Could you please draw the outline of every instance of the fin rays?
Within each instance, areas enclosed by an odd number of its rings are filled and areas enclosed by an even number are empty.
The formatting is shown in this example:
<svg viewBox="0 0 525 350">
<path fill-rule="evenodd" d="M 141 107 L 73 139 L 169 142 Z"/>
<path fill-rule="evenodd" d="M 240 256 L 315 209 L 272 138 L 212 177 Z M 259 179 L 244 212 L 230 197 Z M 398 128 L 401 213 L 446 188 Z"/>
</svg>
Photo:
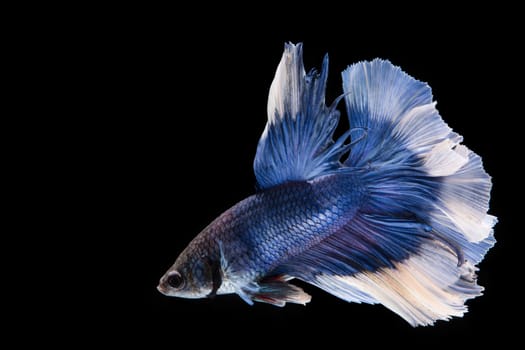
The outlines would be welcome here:
<svg viewBox="0 0 525 350">
<path fill-rule="evenodd" d="M 284 274 L 299 278 L 347 301 L 383 304 L 413 325 L 430 325 L 435 321 L 463 315 L 467 310 L 465 301 L 481 294 L 483 288 L 476 284 L 475 266 L 494 244 L 493 227 L 497 221 L 495 217 L 488 215 L 491 180 L 483 168 L 480 157 L 461 144 L 462 138 L 445 123 L 438 112 L 429 85 L 416 80 L 388 61 L 378 59 L 349 66 L 342 74 L 344 95 L 351 129 L 334 142 L 333 134 L 339 120 L 339 113 L 333 104 L 329 109 L 325 104 L 328 57 L 324 59 L 321 72 L 306 74 L 302 61 L 302 45 L 287 44 L 270 90 L 268 105 L 268 122 L 258 145 L 254 168 L 259 187 L 264 189 L 291 181 L 309 181 L 324 175 L 360 172 L 369 200 L 358 210 L 359 214 L 331 236 L 279 266 L 273 273 Z M 307 299 L 304 293 L 288 285 L 277 284 L 258 287 L 250 292 L 253 300 L 280 305 L 287 301 L 296 302 Z M 266 296 L 256 297 L 266 287 Z M 342 164 L 341 157 L 349 152 L 348 156 Z M 356 135 L 355 130 L 363 130 L 364 134 Z"/>
<path fill-rule="evenodd" d="M 386 268 L 373 272 L 365 272 L 350 276 L 341 276 L 319 275 L 311 283 L 347 301 L 360 301 L 373 304 L 380 303 L 398 314 L 413 326 L 424 325 L 431 325 L 437 320 L 448 320 L 452 316 L 461 317 L 467 310 L 465 300 L 481 295 L 483 288 L 475 284 L 475 269 L 469 262 L 460 266 L 456 265 L 456 256 L 447 249 L 435 242 L 422 246 L 419 253 L 404 261 L 396 263 L 395 268 Z"/>
<path fill-rule="evenodd" d="M 324 57 L 322 69 L 320 73 L 313 71 L 305 73 L 302 61 L 302 45 L 286 44 L 284 53 L 279 65 L 270 89 L 268 104 L 268 122 L 258 144 L 256 156 L 254 162 L 254 169 L 259 189 L 266 189 L 286 182 L 293 181 L 309 180 L 339 168 L 339 159 L 349 148 L 343 144 L 348 136 L 334 144 L 332 137 L 339 120 L 339 113 L 335 108 L 337 103 L 328 108 L 325 104 L 325 95 L 328 67 L 328 57 Z"/>
</svg>

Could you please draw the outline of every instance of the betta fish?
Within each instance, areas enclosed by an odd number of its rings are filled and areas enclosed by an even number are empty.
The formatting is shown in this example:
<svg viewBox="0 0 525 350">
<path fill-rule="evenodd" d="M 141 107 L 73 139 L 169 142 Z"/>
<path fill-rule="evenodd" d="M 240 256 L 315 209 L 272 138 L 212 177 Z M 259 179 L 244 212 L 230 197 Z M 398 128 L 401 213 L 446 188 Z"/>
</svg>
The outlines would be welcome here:
<svg viewBox="0 0 525 350">
<path fill-rule="evenodd" d="M 413 326 L 432 325 L 437 320 L 449 320 L 452 316 L 461 317 L 467 310 L 466 301 L 481 295 L 483 288 L 476 283 L 476 266 L 495 243 L 493 227 L 498 219 L 488 213 L 492 178 L 484 171 L 480 157 L 462 144 L 462 137 L 451 129 L 439 115 L 429 85 L 413 78 L 388 61 L 380 59 L 353 64 L 342 72 L 343 94 L 329 106 L 324 102 L 328 71 L 328 56 L 324 57 L 321 70 L 306 73 L 303 64 L 302 44 L 287 44 L 270 88 L 267 108 L 268 120 L 257 147 L 254 163 L 257 191 L 222 214 L 193 239 L 161 279 L 158 290 L 165 295 L 186 298 L 201 298 L 224 294 L 235 293 L 247 303 L 262 302 L 282 307 L 287 303 L 307 304 L 312 297 L 289 281 L 299 279 L 348 302 L 381 304 L 396 313 Z M 335 138 L 340 116 L 337 104 L 344 99 L 350 128 Z"/>
</svg>

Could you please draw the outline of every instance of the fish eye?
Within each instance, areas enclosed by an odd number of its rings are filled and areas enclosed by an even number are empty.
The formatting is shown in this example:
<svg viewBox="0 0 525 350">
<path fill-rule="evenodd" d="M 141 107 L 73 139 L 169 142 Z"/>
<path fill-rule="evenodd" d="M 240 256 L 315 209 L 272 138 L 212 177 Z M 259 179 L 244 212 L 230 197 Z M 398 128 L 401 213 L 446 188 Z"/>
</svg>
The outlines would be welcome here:
<svg viewBox="0 0 525 350">
<path fill-rule="evenodd" d="M 167 283 L 173 288 L 178 288 L 182 287 L 184 280 L 180 273 L 176 271 L 173 274 L 169 275 L 167 279 Z"/>
</svg>

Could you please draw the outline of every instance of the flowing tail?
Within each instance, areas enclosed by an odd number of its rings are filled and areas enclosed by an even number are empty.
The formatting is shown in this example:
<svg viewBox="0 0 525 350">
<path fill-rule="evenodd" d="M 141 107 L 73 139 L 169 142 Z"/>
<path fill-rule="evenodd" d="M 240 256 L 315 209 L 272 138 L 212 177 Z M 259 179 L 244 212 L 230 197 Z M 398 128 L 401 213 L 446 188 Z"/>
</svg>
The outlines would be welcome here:
<svg viewBox="0 0 525 350">
<path fill-rule="evenodd" d="M 375 169 L 369 173 L 372 190 L 385 199 L 385 193 L 390 207 L 409 206 L 413 212 L 419 207 L 428 212 L 429 224 L 447 240 L 461 246 L 468 260 L 478 263 L 489 248 L 495 243 L 492 228 L 496 222 L 496 218 L 488 214 L 491 185 L 491 178 L 484 170 L 480 157 L 461 144 L 463 138 L 451 130 L 438 113 L 432 100 L 431 89 L 427 84 L 417 81 L 387 61 L 377 59 L 371 62 L 362 62 L 351 66 L 343 72 L 343 85 L 346 96 L 347 111 L 351 127 L 367 128 L 368 132 L 367 138 L 354 146 L 345 164 L 350 167 L 368 166 Z M 413 173 L 412 177 L 404 175 L 408 167 Z M 420 192 L 420 196 L 414 196 L 413 192 Z"/>
<path fill-rule="evenodd" d="M 255 171 L 261 189 L 289 181 L 312 181 L 324 175 L 353 174 L 349 179 L 359 174 L 360 183 L 366 188 L 368 200 L 343 227 L 278 268 L 276 272 L 301 279 L 349 302 L 380 303 L 398 314 L 413 326 L 433 324 L 435 320 L 446 320 L 453 316 L 461 316 L 467 311 L 466 300 L 481 295 L 483 288 L 476 284 L 476 266 L 495 243 L 493 228 L 498 219 L 488 214 L 491 180 L 483 168 L 480 157 L 461 144 L 462 137 L 450 129 L 438 114 L 428 85 L 414 79 L 387 61 L 378 59 L 351 65 L 342 74 L 345 101 L 351 129 L 335 142 L 332 138 L 339 116 L 337 111 L 324 105 L 328 58 L 324 61 L 321 73 L 304 73 L 301 45 L 287 45 L 270 92 L 268 123 L 259 145 L 255 163 Z M 340 158 L 350 150 L 347 159 L 342 163 Z M 346 191 L 351 191 L 353 187 L 348 185 Z"/>
<path fill-rule="evenodd" d="M 451 130 L 438 114 L 428 85 L 414 79 L 387 61 L 377 59 L 371 62 L 363 62 L 352 65 L 342 73 L 347 110 L 351 128 L 363 128 L 367 130 L 367 137 L 354 145 L 345 163 L 346 167 L 368 167 L 365 177 L 371 200 L 367 208 L 363 208 L 360 229 L 374 236 L 388 236 L 402 228 L 402 235 L 419 235 L 418 244 L 397 242 L 397 249 L 411 252 L 405 259 L 393 262 L 392 266 L 374 271 L 367 271 L 349 276 L 321 277 L 319 285 L 324 288 L 335 281 L 340 298 L 352 300 L 355 289 L 368 295 L 365 301 L 379 302 L 391 309 L 413 325 L 428 325 L 439 319 L 448 319 L 452 316 L 462 316 L 467 310 L 465 300 L 481 295 L 483 288 L 476 284 L 475 265 L 481 261 L 488 250 L 494 245 L 493 228 L 498 219 L 488 214 L 491 183 L 490 177 L 484 170 L 480 157 L 461 144 L 463 138 Z"/>
</svg>

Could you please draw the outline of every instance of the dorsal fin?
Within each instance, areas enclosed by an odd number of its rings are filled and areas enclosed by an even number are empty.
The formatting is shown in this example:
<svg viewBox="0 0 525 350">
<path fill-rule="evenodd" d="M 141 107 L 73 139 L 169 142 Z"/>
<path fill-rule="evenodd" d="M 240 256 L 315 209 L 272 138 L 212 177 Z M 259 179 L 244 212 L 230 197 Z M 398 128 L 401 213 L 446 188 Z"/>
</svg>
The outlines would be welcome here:
<svg viewBox="0 0 525 350">
<path fill-rule="evenodd" d="M 313 70 L 306 74 L 304 68 L 302 58 L 302 45 L 286 44 L 284 53 L 278 67 L 270 90 L 268 102 L 268 121 L 259 142 L 254 163 L 254 169 L 258 185 L 262 189 L 271 187 L 285 182 L 294 181 L 308 180 L 330 172 L 340 167 L 339 159 L 349 148 L 345 143 L 349 135 L 349 131 L 336 142 L 333 141 L 333 134 L 338 123 L 340 114 L 335 108 L 335 104 L 331 107 L 327 107 L 325 103 L 325 93 L 328 70 L 328 55 L 324 59 L 320 74 Z"/>
</svg>

